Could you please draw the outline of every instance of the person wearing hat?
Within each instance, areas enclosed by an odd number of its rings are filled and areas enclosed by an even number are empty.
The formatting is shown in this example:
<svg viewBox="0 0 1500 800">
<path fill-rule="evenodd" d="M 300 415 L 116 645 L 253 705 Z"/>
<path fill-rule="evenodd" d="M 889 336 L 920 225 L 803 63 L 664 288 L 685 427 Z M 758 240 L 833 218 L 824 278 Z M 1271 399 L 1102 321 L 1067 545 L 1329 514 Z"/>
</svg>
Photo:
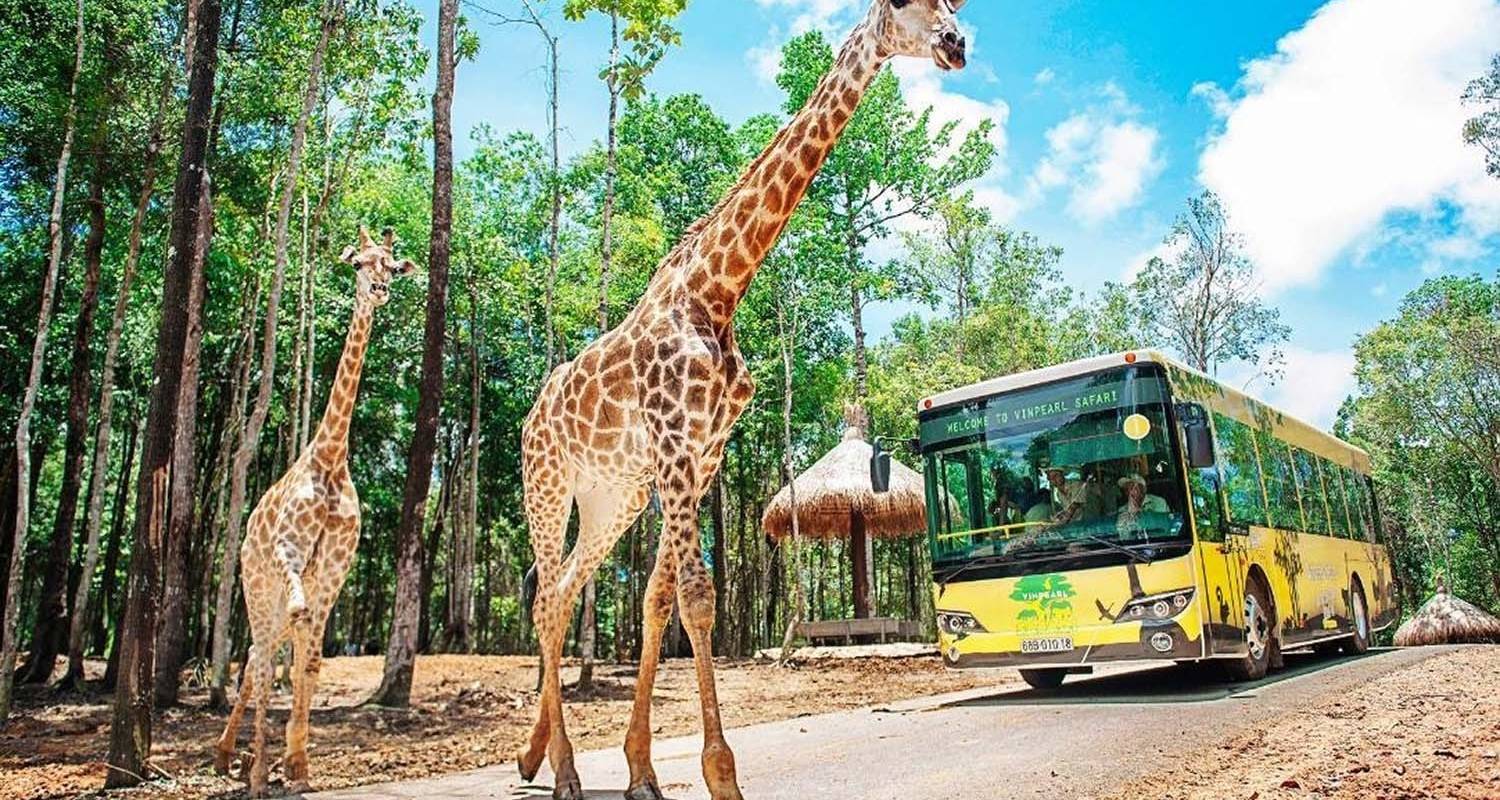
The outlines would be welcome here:
<svg viewBox="0 0 1500 800">
<path fill-rule="evenodd" d="M 1076 467 L 1060 464 L 1054 464 L 1045 467 L 1045 474 L 1053 495 L 1051 522 L 1060 524 L 1078 519 L 1083 511 L 1088 498 L 1088 485 L 1076 477 Z"/>
<path fill-rule="evenodd" d="M 1118 484 L 1125 495 L 1125 502 L 1117 512 L 1117 530 L 1122 532 L 1140 529 L 1139 518 L 1142 513 L 1170 513 L 1169 506 L 1162 497 L 1147 493 L 1147 485 L 1145 479 L 1138 473 L 1131 473 L 1119 479 Z"/>
</svg>

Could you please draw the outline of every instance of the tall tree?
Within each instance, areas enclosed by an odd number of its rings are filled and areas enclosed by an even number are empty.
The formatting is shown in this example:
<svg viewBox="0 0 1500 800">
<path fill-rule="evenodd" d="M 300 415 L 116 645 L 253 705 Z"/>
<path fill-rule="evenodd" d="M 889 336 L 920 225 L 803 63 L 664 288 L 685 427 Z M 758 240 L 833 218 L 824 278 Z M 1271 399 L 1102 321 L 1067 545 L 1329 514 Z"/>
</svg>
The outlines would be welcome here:
<svg viewBox="0 0 1500 800">
<path fill-rule="evenodd" d="M 63 248 L 62 212 L 76 123 L 76 101 L 79 78 L 83 68 L 84 40 L 84 2 L 79 0 L 76 5 L 75 52 L 64 123 L 64 136 L 57 163 L 49 225 L 49 255 L 41 286 L 39 319 L 31 357 L 29 377 L 24 392 L 15 435 L 16 467 L 16 505 L 5 594 L 3 628 L 0 632 L 0 724 L 9 716 L 18 646 L 21 570 L 30 523 L 31 481 L 31 441 L 30 424 L 40 384 Z"/>
<path fill-rule="evenodd" d="M 930 107 L 919 114 L 909 110 L 895 74 L 887 67 L 872 83 L 808 193 L 812 200 L 827 204 L 829 230 L 843 246 L 847 306 L 853 334 L 854 398 L 861 403 L 867 396 L 868 357 L 863 313 L 868 302 L 915 293 L 905 271 L 870 263 L 864 249 L 872 240 L 885 236 L 892 221 L 913 215 L 930 216 L 937 202 L 956 187 L 987 172 L 997 152 L 990 138 L 994 120 L 982 119 L 955 145 L 957 122 L 935 124 Z M 786 92 L 785 108 L 790 112 L 800 108 L 833 64 L 833 50 L 816 30 L 791 41 L 784 48 L 777 84 Z"/>
<path fill-rule="evenodd" d="M 319 95 L 318 88 L 329 40 L 343 13 L 343 0 L 324 0 L 320 14 L 320 31 L 317 44 L 309 59 L 300 113 L 294 124 L 287 157 L 286 177 L 281 186 L 274 237 L 274 265 L 262 338 L 263 354 L 259 389 L 232 467 L 227 531 L 224 539 L 214 625 L 211 691 L 215 705 L 224 705 L 229 653 L 229 630 L 246 498 L 247 473 L 259 446 L 259 437 L 268 413 L 276 374 L 278 316 L 288 258 L 288 241 L 292 203 L 296 196 L 307 127 Z"/>
<path fill-rule="evenodd" d="M 409 703 L 423 599 L 420 593 L 422 578 L 422 536 L 443 393 L 443 362 L 453 210 L 453 152 L 451 119 L 457 52 L 458 0 L 440 0 L 436 51 L 437 77 L 432 103 L 434 147 L 432 190 L 432 218 L 428 262 L 428 281 L 422 365 L 415 427 L 408 457 L 397 543 L 395 602 L 381 683 L 370 700 L 381 705 L 406 707 Z"/>
<path fill-rule="evenodd" d="M 120 627 L 119 681 L 114 697 L 106 787 L 133 786 L 146 778 L 151 747 L 159 557 L 175 437 L 192 437 L 193 430 L 178 430 L 178 409 L 188 337 L 188 307 L 194 284 L 195 246 L 207 173 L 221 11 L 219 0 L 200 0 L 196 14 L 194 39 L 202 44 L 192 61 L 169 238 L 169 258 L 164 279 L 150 404 L 137 486 L 135 529 L 123 623 Z"/>
<path fill-rule="evenodd" d="M 600 73 L 608 92 L 603 210 L 602 214 L 598 314 L 598 335 L 609 330 L 609 292 L 614 252 L 614 217 L 616 198 L 619 99 L 634 100 L 644 92 L 644 80 L 664 56 L 666 48 L 680 42 L 680 35 L 670 22 L 686 8 L 687 0 L 567 0 L 563 11 L 569 19 L 580 20 L 592 10 L 608 15 L 610 22 L 610 47 L 607 65 Z M 584 587 L 579 637 L 579 648 L 582 665 L 578 685 L 583 688 L 591 687 L 597 635 L 597 583 L 592 575 Z M 620 50 L 622 17 L 625 23 L 624 39 L 632 45 L 632 54 L 623 57 Z"/>
<path fill-rule="evenodd" d="M 1256 272 L 1244 250 L 1243 237 L 1230 229 L 1227 211 L 1213 192 L 1205 190 L 1200 196 L 1188 200 L 1186 211 L 1179 215 L 1163 243 L 1168 255 L 1152 257 L 1133 282 L 1144 328 L 1150 336 L 1173 346 L 1193 368 L 1213 375 L 1222 364 L 1242 360 L 1259 370 L 1259 374 L 1274 380 L 1283 360 L 1279 346 L 1287 340 L 1290 330 L 1280 322 L 1280 311 L 1259 299 Z"/>
<path fill-rule="evenodd" d="M 100 378 L 99 401 L 85 524 L 85 545 L 80 576 L 72 608 L 68 647 L 69 664 L 64 683 L 71 686 L 82 679 L 84 638 L 89 617 L 90 589 L 98 557 L 110 442 L 112 438 L 117 366 L 121 340 L 124 330 L 130 295 L 141 253 L 145 222 L 155 190 L 167 113 L 172 95 L 174 68 L 164 66 L 158 86 L 156 109 L 148 130 L 141 181 L 127 242 L 127 249 L 116 293 L 110 329 L 106 337 L 105 354 Z"/>
<path fill-rule="evenodd" d="M 1486 169 L 1491 176 L 1500 177 L 1500 53 L 1493 57 L 1488 71 L 1468 84 L 1462 98 L 1466 104 L 1478 106 L 1480 110 L 1474 117 L 1466 121 L 1463 131 L 1463 138 L 1467 143 L 1480 147 L 1485 151 Z"/>
<path fill-rule="evenodd" d="M 75 323 L 68 396 L 67 423 L 62 481 L 42 578 L 42 586 L 34 622 L 30 653 L 19 680 L 30 684 L 49 681 L 68 629 L 66 589 L 85 455 L 88 423 L 91 368 L 91 350 L 106 229 L 105 189 L 109 167 L 109 120 L 119 91 L 116 73 L 111 64 L 113 32 L 106 30 L 103 39 L 103 87 L 95 101 L 95 122 L 90 146 L 93 151 L 87 206 L 89 230 L 84 249 L 84 281 Z"/>
</svg>

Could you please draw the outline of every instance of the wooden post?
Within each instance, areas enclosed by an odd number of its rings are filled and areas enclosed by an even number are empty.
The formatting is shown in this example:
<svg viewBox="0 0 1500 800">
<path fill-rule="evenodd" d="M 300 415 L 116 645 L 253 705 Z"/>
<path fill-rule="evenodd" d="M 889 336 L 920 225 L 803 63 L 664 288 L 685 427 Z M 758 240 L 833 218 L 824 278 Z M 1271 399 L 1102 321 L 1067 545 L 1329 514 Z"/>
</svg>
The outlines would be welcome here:
<svg viewBox="0 0 1500 800">
<path fill-rule="evenodd" d="M 870 541 L 866 531 L 865 520 L 861 512 L 855 511 L 851 518 L 849 549 L 851 554 L 851 569 L 854 599 L 854 618 L 865 619 L 871 617 L 871 577 L 870 573 L 871 555 Z"/>
</svg>

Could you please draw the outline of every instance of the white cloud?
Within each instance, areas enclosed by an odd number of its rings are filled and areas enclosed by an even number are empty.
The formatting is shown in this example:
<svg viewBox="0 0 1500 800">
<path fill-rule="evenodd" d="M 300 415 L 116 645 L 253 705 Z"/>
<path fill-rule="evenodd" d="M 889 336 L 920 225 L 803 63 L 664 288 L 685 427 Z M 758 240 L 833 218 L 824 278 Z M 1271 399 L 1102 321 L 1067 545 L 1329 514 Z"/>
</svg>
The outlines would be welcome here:
<svg viewBox="0 0 1500 800">
<path fill-rule="evenodd" d="M 1134 120 L 1139 112 L 1120 87 L 1111 82 L 1100 89 L 1104 101 L 1100 106 L 1076 113 L 1049 129 L 1045 134 L 1048 150 L 1027 181 L 1028 200 L 1037 201 L 1050 190 L 1065 186 L 1070 190 L 1068 213 L 1085 224 L 1093 224 L 1110 218 L 1140 202 L 1146 186 L 1163 168 L 1164 162 L 1158 150 L 1159 134 L 1155 128 Z"/>
<path fill-rule="evenodd" d="M 1356 389 L 1354 374 L 1355 360 L 1352 351 L 1320 351 L 1299 347 L 1288 347 L 1284 352 L 1286 360 L 1283 379 L 1268 390 L 1258 383 L 1250 387 L 1250 393 L 1262 396 L 1268 403 L 1300 419 L 1325 430 L 1330 429 L 1345 398 Z"/>
<path fill-rule="evenodd" d="M 850 27 L 845 24 L 850 13 L 864 11 L 869 5 L 863 0 L 756 0 L 757 4 L 764 8 L 773 9 L 788 9 L 799 12 L 791 21 L 789 29 L 790 36 L 797 36 L 815 29 L 827 34 L 831 33 L 836 29 Z"/>
<path fill-rule="evenodd" d="M 1044 86 L 1052 83 L 1056 76 L 1055 72 L 1051 67 L 1046 67 L 1037 72 L 1033 77 L 1033 82 L 1039 86 Z"/>
<path fill-rule="evenodd" d="M 1191 88 L 1189 93 L 1191 97 L 1203 100 L 1208 106 L 1214 117 L 1221 119 L 1227 118 L 1233 106 L 1228 94 L 1214 82 L 1207 81 L 1194 84 Z"/>
<path fill-rule="evenodd" d="M 1458 133 L 1470 112 L 1458 100 L 1465 84 L 1481 73 L 1500 40 L 1500 4 L 1494 0 L 1332 0 L 1301 28 L 1281 38 L 1274 54 L 1249 62 L 1226 107 L 1223 126 L 1200 155 L 1199 180 L 1222 197 L 1262 274 L 1267 292 L 1316 282 L 1333 258 L 1379 232 L 1393 211 L 1427 212 L 1443 202 L 1458 207 L 1455 224 L 1481 236 L 1500 231 L 1500 183 L 1485 177 L 1479 150 L 1464 145 Z M 1213 90 L 1194 88 L 1215 107 Z"/>
</svg>

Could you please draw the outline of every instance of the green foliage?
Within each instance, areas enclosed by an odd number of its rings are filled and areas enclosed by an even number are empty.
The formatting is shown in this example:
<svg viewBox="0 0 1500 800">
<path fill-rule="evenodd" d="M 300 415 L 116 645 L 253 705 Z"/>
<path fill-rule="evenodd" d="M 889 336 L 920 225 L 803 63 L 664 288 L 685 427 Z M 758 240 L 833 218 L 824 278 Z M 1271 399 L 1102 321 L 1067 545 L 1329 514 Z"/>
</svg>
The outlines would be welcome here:
<svg viewBox="0 0 1500 800">
<path fill-rule="evenodd" d="M 1492 59 L 1488 72 L 1468 83 L 1462 98 L 1465 104 L 1478 107 L 1478 113 L 1464 124 L 1462 135 L 1466 143 L 1480 147 L 1485 151 L 1486 169 L 1491 176 L 1500 177 L 1500 53 Z"/>
<path fill-rule="evenodd" d="M 1253 365 L 1272 381 L 1278 376 L 1282 358 L 1279 347 L 1291 333 L 1280 321 L 1279 310 L 1260 301 L 1254 268 L 1244 250 L 1243 237 L 1230 228 L 1227 211 L 1213 192 L 1207 190 L 1190 200 L 1163 243 L 1168 255 L 1152 257 L 1132 284 L 1143 328 L 1153 341 L 1169 345 L 1198 370 L 1213 375 L 1222 364 L 1240 361 Z"/>
<path fill-rule="evenodd" d="M 1359 338 L 1355 347 L 1358 393 L 1341 411 L 1341 428 L 1372 453 L 1384 516 L 1384 529 L 1396 545 L 1398 570 L 1408 603 L 1419 602 L 1438 571 L 1447 572 L 1456 591 L 1461 585 L 1470 601 L 1494 606 L 1500 588 L 1500 450 L 1494 431 L 1500 430 L 1500 280 L 1447 276 L 1427 281 L 1404 298 L 1397 316 Z"/>
<path fill-rule="evenodd" d="M 673 19 L 685 10 L 688 0 L 564 0 L 564 15 L 569 20 L 580 21 L 590 12 L 597 12 L 625 23 L 619 35 L 630 45 L 630 53 L 599 73 L 599 78 L 618 90 L 628 100 L 638 99 L 644 92 L 644 80 L 665 55 L 667 49 L 680 43 L 680 33 L 672 24 Z"/>
</svg>

